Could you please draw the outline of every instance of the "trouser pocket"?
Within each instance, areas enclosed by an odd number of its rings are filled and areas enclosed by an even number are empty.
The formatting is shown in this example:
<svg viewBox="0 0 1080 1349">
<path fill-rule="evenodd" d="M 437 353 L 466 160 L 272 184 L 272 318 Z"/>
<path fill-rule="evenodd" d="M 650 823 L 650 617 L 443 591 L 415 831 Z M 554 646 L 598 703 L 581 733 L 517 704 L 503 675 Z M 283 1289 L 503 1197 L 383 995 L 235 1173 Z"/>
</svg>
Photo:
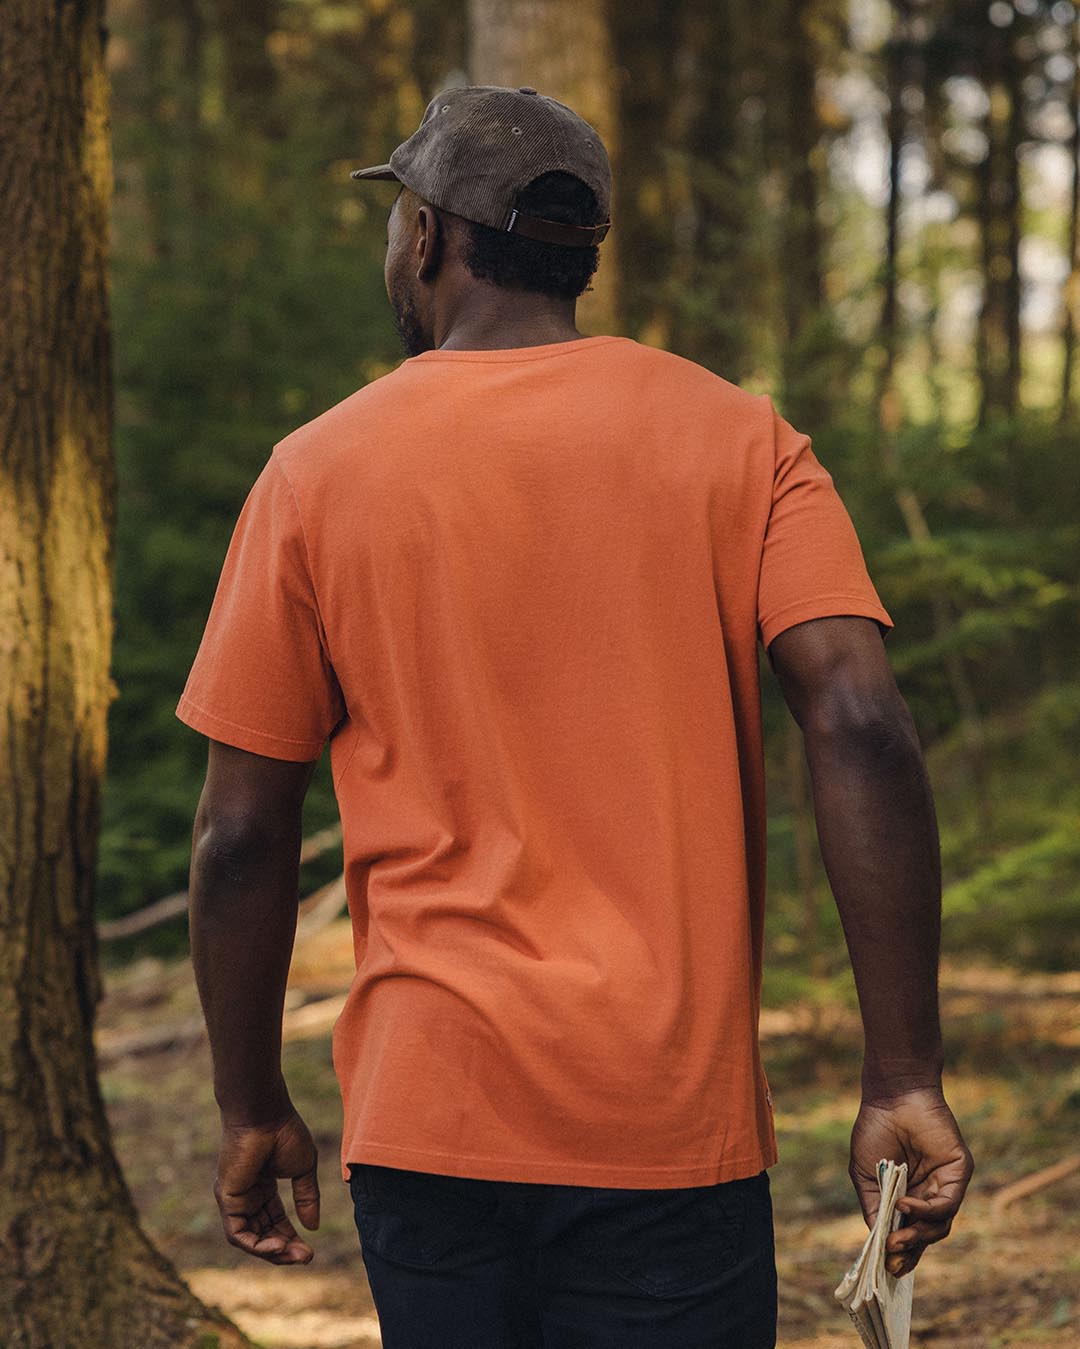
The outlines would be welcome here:
<svg viewBox="0 0 1080 1349">
<path fill-rule="evenodd" d="M 767 1171 L 757 1176 L 700 1187 L 643 1190 L 597 1189 L 581 1234 L 598 1261 L 612 1273 L 652 1297 L 672 1297 L 705 1291 L 753 1255 L 754 1233 L 761 1225 L 761 1203 L 769 1204 Z"/>
<path fill-rule="evenodd" d="M 354 1206 L 354 1218 L 361 1244 L 386 1260 L 417 1267 L 433 1266 L 473 1229 L 490 1218 L 499 1204 L 494 1187 L 482 1180 L 424 1173 L 368 1163 L 349 1163 L 349 1184 Z"/>
</svg>

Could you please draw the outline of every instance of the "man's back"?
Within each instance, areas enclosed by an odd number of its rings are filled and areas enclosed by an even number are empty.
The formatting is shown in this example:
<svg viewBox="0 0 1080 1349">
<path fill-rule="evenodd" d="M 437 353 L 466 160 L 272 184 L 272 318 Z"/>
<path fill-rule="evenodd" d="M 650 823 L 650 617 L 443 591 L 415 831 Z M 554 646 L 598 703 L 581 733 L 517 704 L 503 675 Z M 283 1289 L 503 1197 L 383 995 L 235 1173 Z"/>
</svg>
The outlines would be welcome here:
<svg viewBox="0 0 1080 1349">
<path fill-rule="evenodd" d="M 824 860 L 845 927 L 866 1031 L 862 1105 L 853 1131 L 850 1173 L 869 1225 L 878 1207 L 873 1172 L 881 1155 L 909 1161 L 908 1228 L 886 1242 L 895 1274 L 947 1233 L 973 1168 L 940 1090 L 942 1051 L 935 994 L 941 887 L 933 806 L 915 728 L 886 661 L 882 637 L 891 623 L 869 579 L 850 519 L 808 442 L 772 408 L 690 362 L 618 337 L 581 338 L 575 315 L 610 225 L 611 165 L 596 127 L 532 86 L 441 89 L 406 143 L 353 177 L 395 183 L 383 277 L 406 363 L 278 445 L 245 504 L 178 715 L 212 740 L 193 836 L 189 929 L 225 1128 L 215 1192 L 229 1242 L 279 1264 L 311 1259 L 280 1205 L 276 1177 L 291 1176 L 298 1217 L 318 1226 L 317 1150 L 279 1071 L 281 999 L 293 934 L 302 801 L 327 737 L 344 828 L 345 870 L 358 969 L 332 1044 L 346 1110 L 340 1173 L 349 1186 L 366 1269 L 386 1342 L 458 1344 L 567 1343 L 775 1345 L 777 1290 L 768 1166 L 778 1159 L 770 1099 L 756 1044 L 766 868 L 758 639 L 805 737 Z"/>
<path fill-rule="evenodd" d="M 312 759 L 330 736 L 358 970 L 333 1038 L 345 1106 L 342 1177 L 350 1160 L 489 1179 L 632 1187 L 699 1186 L 756 1174 L 777 1160 L 771 1101 L 757 1046 L 765 882 L 765 814 L 757 648 L 791 625 L 827 615 L 861 615 L 889 627 L 845 509 L 808 443 L 771 405 L 684 359 L 615 336 L 521 348 L 424 352 L 279 443 L 243 508 L 203 644 L 178 711 L 190 724 L 256 753 Z M 259 679 L 232 658 L 246 632 L 259 653 Z"/>
</svg>

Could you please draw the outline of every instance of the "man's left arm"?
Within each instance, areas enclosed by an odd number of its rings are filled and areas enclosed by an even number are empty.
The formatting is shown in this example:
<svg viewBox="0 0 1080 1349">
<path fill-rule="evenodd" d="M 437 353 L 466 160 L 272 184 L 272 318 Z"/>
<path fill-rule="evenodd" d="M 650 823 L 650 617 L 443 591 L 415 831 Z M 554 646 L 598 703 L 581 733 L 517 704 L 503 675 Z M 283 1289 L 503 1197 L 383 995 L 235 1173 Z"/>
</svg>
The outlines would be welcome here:
<svg viewBox="0 0 1080 1349">
<path fill-rule="evenodd" d="M 266 757 L 211 739 L 207 776 L 194 823 L 189 891 L 190 942 L 195 975 L 212 1051 L 214 1092 L 221 1116 L 223 1138 L 214 1190 L 229 1243 L 276 1264 L 309 1263 L 314 1254 L 287 1218 L 277 1187 L 278 1178 L 291 1179 L 298 1218 L 311 1231 L 319 1226 L 318 1156 L 311 1135 L 292 1105 L 281 1068 L 281 1040 L 284 999 L 296 929 L 303 800 L 318 761 L 298 762 Z"/>
</svg>

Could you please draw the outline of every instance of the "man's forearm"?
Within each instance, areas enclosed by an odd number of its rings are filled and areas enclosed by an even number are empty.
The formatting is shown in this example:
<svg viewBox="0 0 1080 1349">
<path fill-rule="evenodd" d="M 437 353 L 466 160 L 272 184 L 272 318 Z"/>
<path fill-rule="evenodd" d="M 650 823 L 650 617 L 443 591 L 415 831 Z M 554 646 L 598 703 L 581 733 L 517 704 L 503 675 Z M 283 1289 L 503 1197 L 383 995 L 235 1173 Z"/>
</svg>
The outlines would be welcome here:
<svg viewBox="0 0 1080 1349">
<path fill-rule="evenodd" d="M 863 720 L 841 719 L 827 727 L 809 726 L 805 735 L 821 852 L 845 932 L 861 1008 L 865 1039 L 863 1094 L 881 1094 L 940 1082 L 943 1058 L 938 1002 L 941 901 L 940 847 L 933 797 L 916 731 L 905 703 L 901 702 Z"/>
<path fill-rule="evenodd" d="M 260 838 L 224 834 L 210 825 L 197 834 L 193 849 L 189 895 L 190 942 L 195 976 L 207 1024 L 213 1060 L 215 1097 L 224 1118 L 235 1124 L 271 1123 L 288 1113 L 291 1103 L 281 1071 L 281 1030 L 285 990 L 296 930 L 301 822 L 299 816 L 263 833 Z"/>
</svg>

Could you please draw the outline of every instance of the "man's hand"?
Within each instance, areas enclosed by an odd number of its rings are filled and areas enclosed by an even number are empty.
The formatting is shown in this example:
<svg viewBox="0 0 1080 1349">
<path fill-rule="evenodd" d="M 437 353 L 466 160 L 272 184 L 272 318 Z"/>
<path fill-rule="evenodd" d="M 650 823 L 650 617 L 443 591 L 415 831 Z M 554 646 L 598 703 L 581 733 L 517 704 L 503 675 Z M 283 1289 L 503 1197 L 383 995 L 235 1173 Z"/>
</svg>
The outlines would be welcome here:
<svg viewBox="0 0 1080 1349">
<path fill-rule="evenodd" d="M 293 1201 L 300 1221 L 310 1230 L 318 1229 L 320 1197 L 317 1175 L 317 1151 L 310 1132 L 295 1109 L 281 1121 L 258 1126 L 223 1123 L 223 1135 L 214 1190 L 228 1243 L 275 1264 L 308 1264 L 314 1258 L 314 1250 L 300 1237 L 286 1213 L 278 1191 L 278 1178 L 292 1178 Z"/>
<path fill-rule="evenodd" d="M 914 1269 L 927 1245 L 947 1237 L 974 1170 L 973 1157 L 961 1135 L 955 1119 L 939 1088 L 925 1087 L 887 1095 L 864 1096 L 852 1133 L 849 1172 L 868 1226 L 873 1227 L 880 1201 L 876 1167 L 881 1159 L 908 1163 L 907 1194 L 896 1207 L 908 1216 L 908 1222 L 886 1238 L 886 1269 L 897 1278 Z"/>
</svg>

